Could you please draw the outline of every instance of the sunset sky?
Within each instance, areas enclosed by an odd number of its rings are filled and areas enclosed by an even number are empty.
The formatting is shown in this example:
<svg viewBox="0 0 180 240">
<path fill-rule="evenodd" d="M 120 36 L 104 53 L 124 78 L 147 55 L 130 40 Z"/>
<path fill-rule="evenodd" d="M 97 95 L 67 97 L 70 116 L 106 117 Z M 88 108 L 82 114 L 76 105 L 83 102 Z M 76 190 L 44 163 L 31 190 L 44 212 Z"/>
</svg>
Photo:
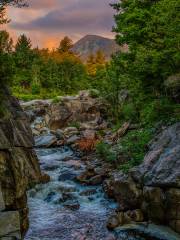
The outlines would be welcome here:
<svg viewBox="0 0 180 240">
<path fill-rule="evenodd" d="M 52 48 L 57 46 L 60 40 L 63 36 L 67 35 L 72 38 L 74 42 L 84 36 L 88 34 L 94 34 L 112 38 L 114 34 L 111 31 L 113 24 L 113 17 L 114 11 L 109 5 L 110 1 L 111 3 L 115 0 L 28 0 L 29 6 L 30 7 L 22 9 L 8 8 L 8 16 L 12 19 L 11 23 L 2 27 L 9 31 L 14 40 L 21 34 L 24 33 L 29 37 L 30 37 L 33 43 L 33 46 L 46 47 Z"/>
</svg>

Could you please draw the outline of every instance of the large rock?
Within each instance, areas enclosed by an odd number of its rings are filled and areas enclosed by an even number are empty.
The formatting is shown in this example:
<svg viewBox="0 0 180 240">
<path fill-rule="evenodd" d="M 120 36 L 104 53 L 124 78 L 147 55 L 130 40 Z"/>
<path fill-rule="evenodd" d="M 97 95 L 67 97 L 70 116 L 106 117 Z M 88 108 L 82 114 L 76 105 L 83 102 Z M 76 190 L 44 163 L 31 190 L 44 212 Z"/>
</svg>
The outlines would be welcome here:
<svg viewBox="0 0 180 240">
<path fill-rule="evenodd" d="M 12 237 L 12 239 L 16 239 L 19 240 L 23 238 L 21 238 L 20 227 L 20 221 L 19 212 L 17 211 L 9 211 L 7 212 L 1 212 L 0 215 L 0 238 L 1 240 L 4 236 L 8 237 Z"/>
<path fill-rule="evenodd" d="M 50 129 L 54 130 L 68 126 L 71 123 L 79 122 L 81 123 L 91 121 L 97 121 L 101 115 L 101 111 L 104 106 L 100 101 L 91 97 L 87 94 L 80 94 L 79 96 L 73 97 L 62 97 L 59 103 L 52 103 L 48 110 L 48 111 L 45 117 L 46 122 L 50 128 Z"/>
<path fill-rule="evenodd" d="M 149 151 L 145 157 L 143 162 L 140 166 L 133 170 L 131 175 L 133 176 L 135 180 L 147 186 L 171 187 L 176 187 L 180 188 L 180 123 L 177 123 L 170 127 L 169 127 L 160 134 L 152 141 Z"/>
<path fill-rule="evenodd" d="M 104 182 L 104 187 L 109 196 L 113 197 L 118 201 L 121 211 L 140 209 L 143 211 L 145 218 L 159 224 L 168 225 L 180 234 L 180 123 L 176 123 L 166 129 L 156 137 L 150 144 L 149 151 L 145 157 L 143 163 L 139 166 L 131 170 L 130 174 L 125 175 L 120 172 L 112 174 L 111 179 Z M 113 225 L 110 218 L 110 226 Z"/>
<path fill-rule="evenodd" d="M 55 135 L 51 134 L 46 134 L 48 135 L 36 136 L 35 139 L 35 146 L 39 148 L 44 147 L 46 148 L 51 147 L 51 146 L 56 144 L 57 143 L 57 139 Z"/>
<path fill-rule="evenodd" d="M 4 94 L 3 101 L 0 102 L 4 110 L 0 117 L 0 184 L 1 188 L 0 195 L 0 210 L 4 210 L 0 214 L 0 238 L 3 239 L 3 235 L 5 236 L 12 237 L 12 239 L 20 239 L 19 234 L 23 236 L 28 228 L 28 210 L 26 192 L 33 185 L 40 182 L 41 174 L 37 157 L 33 149 L 34 142 L 27 115 L 22 110 L 18 102 L 15 98 L 11 97 L 8 91 L 4 89 Z"/>
</svg>

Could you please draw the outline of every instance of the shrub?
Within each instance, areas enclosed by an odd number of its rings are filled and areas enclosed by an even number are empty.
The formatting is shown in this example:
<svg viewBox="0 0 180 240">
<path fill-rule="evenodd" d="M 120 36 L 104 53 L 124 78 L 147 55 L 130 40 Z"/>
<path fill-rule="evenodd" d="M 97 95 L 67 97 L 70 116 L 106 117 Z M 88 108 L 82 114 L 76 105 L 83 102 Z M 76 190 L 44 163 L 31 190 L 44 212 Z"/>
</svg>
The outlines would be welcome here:
<svg viewBox="0 0 180 240">
<path fill-rule="evenodd" d="M 40 94 L 40 85 L 36 84 L 32 84 L 31 89 L 31 93 L 34 95 Z"/>
<path fill-rule="evenodd" d="M 122 147 L 122 152 L 127 155 L 128 155 L 129 159 L 130 160 L 126 163 L 120 166 L 120 169 L 125 171 L 126 172 L 132 167 L 136 166 L 142 163 L 144 156 L 147 150 L 147 146 L 148 142 L 152 139 L 152 130 L 148 128 L 149 129 L 144 129 L 131 131 L 123 138 L 120 140 L 118 144 L 120 144 Z"/>
<path fill-rule="evenodd" d="M 176 104 L 172 102 L 167 98 L 159 98 L 146 103 L 142 108 L 140 113 L 140 117 L 144 125 L 153 125 L 155 122 L 160 121 L 164 122 L 165 123 L 169 121 L 170 121 L 171 118 L 175 118 L 176 116 L 176 114 L 177 104 Z"/>
<path fill-rule="evenodd" d="M 82 139 L 80 140 L 79 140 L 77 144 L 79 149 L 84 152 L 90 152 L 94 150 L 97 143 L 97 139 Z"/>
<path fill-rule="evenodd" d="M 117 154 L 116 153 L 111 147 L 111 146 L 103 142 L 99 142 L 96 146 L 96 152 L 100 158 L 104 159 L 106 161 L 111 162 L 115 162 L 117 158 Z"/>
<path fill-rule="evenodd" d="M 70 123 L 69 123 L 68 127 L 76 127 L 74 128 L 80 129 L 80 125 L 81 126 L 79 122 L 75 121 Z"/>
<path fill-rule="evenodd" d="M 90 89 L 89 91 L 90 97 L 94 98 L 98 98 L 100 96 L 100 92 L 96 89 Z"/>
<path fill-rule="evenodd" d="M 138 120 L 138 113 L 137 109 L 136 109 L 134 104 L 132 103 L 127 103 L 129 104 L 124 104 L 121 111 L 121 116 L 122 114 L 121 118 L 122 118 L 126 121 L 133 120 L 133 122 L 137 122 Z"/>
</svg>

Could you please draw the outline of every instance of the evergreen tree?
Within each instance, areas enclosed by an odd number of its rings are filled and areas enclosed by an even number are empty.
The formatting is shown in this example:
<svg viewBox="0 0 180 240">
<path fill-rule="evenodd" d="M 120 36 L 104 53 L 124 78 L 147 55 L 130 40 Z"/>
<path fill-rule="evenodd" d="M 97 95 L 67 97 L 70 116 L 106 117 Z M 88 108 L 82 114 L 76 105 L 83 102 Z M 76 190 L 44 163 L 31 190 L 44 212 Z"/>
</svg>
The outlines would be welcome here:
<svg viewBox="0 0 180 240">
<path fill-rule="evenodd" d="M 65 36 L 61 41 L 59 46 L 57 50 L 58 50 L 59 53 L 69 53 L 72 47 L 73 47 L 73 43 L 71 39 L 67 36 Z"/>
<path fill-rule="evenodd" d="M 180 36 L 179 25 L 180 11 L 179 13 L 180 0 L 162 0 L 154 1 L 147 0 L 143 1 L 137 0 L 122 0 L 112 5 L 117 12 L 115 17 L 116 25 L 114 30 L 117 34 L 116 38 L 118 45 L 128 44 L 129 48 L 129 52 L 124 56 L 119 55 L 118 63 L 122 59 L 128 75 L 130 75 L 135 79 L 140 80 L 145 91 L 154 91 L 152 92 L 162 91 L 164 80 L 169 76 L 179 71 L 180 56 L 179 51 L 179 42 Z"/>
<path fill-rule="evenodd" d="M 12 51 L 13 45 L 13 41 L 11 37 L 10 39 L 9 33 L 6 31 L 0 31 L 0 52 L 7 53 L 13 52 Z"/>
<path fill-rule="evenodd" d="M 31 40 L 24 34 L 19 37 L 15 46 L 15 56 L 16 70 L 15 81 L 18 85 L 18 83 L 25 88 L 29 88 L 31 84 L 32 80 L 32 66 L 34 59 L 35 55 L 33 50 L 30 48 L 32 47 Z"/>
</svg>

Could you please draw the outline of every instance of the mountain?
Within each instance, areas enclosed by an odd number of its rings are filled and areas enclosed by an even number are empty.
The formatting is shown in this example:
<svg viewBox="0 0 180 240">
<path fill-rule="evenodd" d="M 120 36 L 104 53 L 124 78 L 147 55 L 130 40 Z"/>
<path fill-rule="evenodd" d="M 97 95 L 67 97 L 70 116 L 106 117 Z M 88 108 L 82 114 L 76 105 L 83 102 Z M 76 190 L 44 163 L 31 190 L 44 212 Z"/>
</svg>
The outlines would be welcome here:
<svg viewBox="0 0 180 240">
<path fill-rule="evenodd" d="M 72 49 L 73 51 L 74 52 L 78 54 L 83 61 L 86 61 L 88 56 L 91 54 L 97 54 L 95 53 L 99 50 L 102 50 L 104 53 L 107 60 L 109 60 L 112 54 L 118 51 L 119 50 L 123 50 L 116 44 L 115 40 L 106 38 L 100 36 L 94 35 L 87 35 L 75 43 Z"/>
</svg>

